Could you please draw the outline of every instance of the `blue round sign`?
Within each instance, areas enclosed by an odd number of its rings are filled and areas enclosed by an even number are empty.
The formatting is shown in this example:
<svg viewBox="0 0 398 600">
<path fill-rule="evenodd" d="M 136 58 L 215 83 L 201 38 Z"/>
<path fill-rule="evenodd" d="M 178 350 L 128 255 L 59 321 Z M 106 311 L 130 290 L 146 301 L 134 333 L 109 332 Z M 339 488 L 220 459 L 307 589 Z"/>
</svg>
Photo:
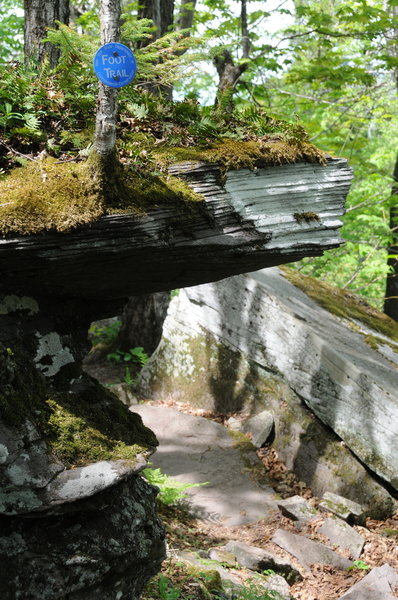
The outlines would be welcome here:
<svg viewBox="0 0 398 600">
<path fill-rule="evenodd" d="M 100 48 L 96 53 L 94 59 L 94 71 L 101 82 L 107 86 L 114 88 L 119 88 L 125 86 L 131 82 L 136 73 L 136 60 L 132 51 L 125 45 L 118 43 L 107 43 Z"/>
</svg>

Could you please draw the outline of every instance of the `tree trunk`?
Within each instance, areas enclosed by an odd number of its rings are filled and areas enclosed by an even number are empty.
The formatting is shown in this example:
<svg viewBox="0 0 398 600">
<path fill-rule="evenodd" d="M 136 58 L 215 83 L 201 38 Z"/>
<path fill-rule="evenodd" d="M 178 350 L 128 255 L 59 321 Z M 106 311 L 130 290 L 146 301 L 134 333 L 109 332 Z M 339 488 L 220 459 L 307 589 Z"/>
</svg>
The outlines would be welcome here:
<svg viewBox="0 0 398 600">
<path fill-rule="evenodd" d="M 146 45 L 152 41 L 161 37 L 169 32 L 173 24 L 174 20 L 173 14 L 174 12 L 174 0 L 146 0 L 141 3 L 138 12 L 138 17 L 150 19 L 152 20 L 156 29 L 153 33 L 152 40 L 148 40 L 142 44 Z"/>
<path fill-rule="evenodd" d="M 247 69 L 248 63 L 235 64 L 232 54 L 229 50 L 224 49 L 214 57 L 214 63 L 218 72 L 219 80 L 215 105 L 220 105 L 222 109 L 228 112 L 232 112 L 234 107 L 233 100 L 233 95 L 235 87 L 243 72 Z M 242 59 L 249 59 L 250 43 L 247 20 L 247 4 L 246 0 L 241 0 L 241 14 L 240 19 L 241 31 Z"/>
<path fill-rule="evenodd" d="M 174 22 L 174 0 L 145 0 L 139 5 L 138 18 L 144 18 L 152 20 L 154 25 L 154 30 L 151 38 L 144 40 L 140 43 L 140 47 L 143 47 L 165 35 L 171 30 Z M 153 84 L 149 82 L 145 84 L 145 89 L 150 93 L 156 96 L 163 94 L 167 99 L 172 100 L 172 88 L 168 86 Z"/>
<path fill-rule="evenodd" d="M 170 292 L 157 292 L 157 293 L 131 297 L 124 308 L 122 316 L 122 327 L 118 337 L 117 345 L 123 351 L 127 353 L 129 349 L 142 346 L 147 354 L 152 354 L 156 348 L 162 336 L 163 323 L 166 317 L 168 307 L 170 300 Z"/>
<path fill-rule="evenodd" d="M 54 26 L 56 20 L 67 24 L 69 21 L 69 0 L 24 0 L 24 10 L 25 14 L 24 23 L 24 41 L 25 63 L 27 65 L 32 61 L 40 64 L 47 56 L 52 69 L 56 66 L 60 54 L 59 49 L 52 44 L 43 42 L 47 34 L 47 29 Z"/>
<path fill-rule="evenodd" d="M 188 30 L 192 28 L 195 11 L 196 5 L 196 0 L 191 1 L 189 0 L 182 0 L 176 25 L 177 30 Z"/>
<path fill-rule="evenodd" d="M 97 104 L 96 125 L 94 143 L 94 149 L 95 153 L 92 157 L 97 174 L 100 178 L 105 198 L 114 192 L 115 184 L 115 173 L 117 164 L 116 153 L 116 132 L 118 89 L 109 87 L 99 81 L 99 94 Z M 100 7 L 101 45 L 108 43 L 118 42 L 120 37 L 120 0 L 100 0 Z"/>
<path fill-rule="evenodd" d="M 384 305 L 384 312 L 394 320 L 398 322 L 398 259 L 391 256 L 398 255 L 398 152 L 397 154 L 393 174 L 393 179 L 394 183 L 392 188 L 390 210 L 390 226 L 392 241 L 388 249 L 388 255 L 392 257 L 387 259 L 387 263 L 391 270 L 387 277 L 386 284 L 386 289 Z M 398 41 L 391 49 L 391 53 L 394 58 L 398 58 Z M 398 96 L 398 68 L 394 72 L 395 89 Z M 398 17 L 398 7 L 393 5 L 392 12 L 394 17 Z M 395 39 L 398 40 L 398 29 L 394 30 Z"/>
<path fill-rule="evenodd" d="M 384 306 L 384 312 L 389 316 L 396 321 L 398 321 L 398 262 L 397 258 L 392 257 L 388 259 L 388 264 L 392 271 L 388 274 L 386 284 L 386 290 Z M 398 181 L 398 154 L 397 154 L 394 171 L 393 173 L 394 185 L 392 189 L 392 194 L 390 212 L 390 227 L 392 234 L 392 241 L 391 245 L 388 249 L 389 256 L 398 255 Z"/>
</svg>

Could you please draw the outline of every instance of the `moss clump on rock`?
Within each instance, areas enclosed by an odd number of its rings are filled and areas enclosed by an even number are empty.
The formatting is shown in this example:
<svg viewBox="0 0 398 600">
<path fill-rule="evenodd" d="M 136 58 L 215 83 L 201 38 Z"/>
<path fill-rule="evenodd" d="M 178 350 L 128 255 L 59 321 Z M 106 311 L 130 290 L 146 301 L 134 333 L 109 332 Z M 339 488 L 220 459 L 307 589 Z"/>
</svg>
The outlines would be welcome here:
<svg viewBox="0 0 398 600">
<path fill-rule="evenodd" d="M 25 428 L 27 421 L 33 425 L 42 439 L 47 443 L 49 450 L 57 460 L 61 460 L 67 465 L 82 465 L 98 460 L 114 460 L 118 459 L 133 460 L 137 454 L 144 453 L 158 444 L 157 439 L 151 430 L 144 426 L 140 416 L 131 412 L 119 399 L 88 376 L 83 376 L 75 393 L 65 392 L 56 389 L 38 372 L 29 356 L 29 350 L 25 345 L 14 344 L 13 349 L 0 344 L 0 414 L 3 422 L 17 431 Z"/>
<path fill-rule="evenodd" d="M 278 139 L 274 137 L 266 136 L 255 140 L 243 141 L 226 137 L 213 143 L 209 146 L 197 147 L 166 147 L 156 151 L 156 156 L 160 163 L 176 163 L 184 161 L 199 161 L 220 165 L 223 170 L 246 168 L 252 169 L 265 166 L 302 162 L 313 162 L 323 164 L 327 163 L 325 153 L 318 149 L 312 144 L 306 141 Z"/>
<path fill-rule="evenodd" d="M 51 157 L 13 170 L 9 175 L 0 182 L 0 232 L 4 234 L 15 232 L 22 234 L 33 234 L 45 230 L 65 232 L 81 225 L 85 225 L 106 214 L 129 212 L 142 216 L 150 205 L 175 203 L 185 208 L 191 203 L 201 201 L 202 197 L 191 189 L 185 181 L 169 176 L 157 176 L 134 171 L 119 165 L 117 173 L 112 175 L 115 189 L 113 194 L 104 195 L 100 179 L 96 177 L 95 166 L 92 161 L 81 163 L 60 163 Z"/>
<path fill-rule="evenodd" d="M 350 319 L 361 322 L 372 329 L 398 342 L 398 324 L 385 314 L 373 307 L 367 304 L 363 299 L 348 291 L 332 286 L 329 284 L 302 274 L 287 267 L 280 267 L 285 277 L 293 284 L 304 292 L 312 299 L 331 313 L 339 317 L 346 319 Z"/>
<path fill-rule="evenodd" d="M 77 416 L 72 409 L 62 405 L 53 400 L 46 400 L 50 409 L 48 421 L 48 428 L 49 436 L 48 441 L 49 449 L 56 458 L 64 462 L 78 466 L 101 460 L 134 460 L 137 454 L 143 453 L 148 449 L 137 444 L 129 444 L 113 436 L 117 436 L 117 430 L 108 433 L 99 429 L 81 416 Z"/>
</svg>

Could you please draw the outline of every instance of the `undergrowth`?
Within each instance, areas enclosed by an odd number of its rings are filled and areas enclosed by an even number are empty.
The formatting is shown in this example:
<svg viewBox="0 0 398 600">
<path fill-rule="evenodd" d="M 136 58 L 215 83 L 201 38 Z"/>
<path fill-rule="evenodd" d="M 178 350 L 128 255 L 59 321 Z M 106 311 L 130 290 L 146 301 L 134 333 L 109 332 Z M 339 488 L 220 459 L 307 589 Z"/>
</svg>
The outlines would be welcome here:
<svg viewBox="0 0 398 600">
<path fill-rule="evenodd" d="M 150 36 L 150 21 L 128 17 L 122 27 L 122 41 L 134 49 L 137 58 L 138 76 L 134 84 L 120 89 L 117 146 L 120 168 L 115 177 L 114 192 L 110 198 L 93 174 L 95 155 L 93 151 L 93 137 L 98 84 L 92 68 L 92 57 L 99 44 L 97 20 L 87 25 L 85 35 L 60 23 L 57 30 L 48 31 L 48 38 L 61 48 L 61 57 L 57 69 L 51 70 L 48 64 L 27 68 L 18 64 L 0 67 L 0 179 L 0 233 L 35 233 L 42 230 L 66 231 L 110 213 L 134 213 L 138 216 L 146 213 L 149 204 L 179 203 L 185 212 L 203 200 L 183 179 L 169 176 L 168 169 L 171 163 L 188 160 L 200 160 L 220 164 L 223 170 L 302 161 L 324 162 L 324 155 L 311 144 L 304 129 L 298 124 L 276 119 L 262 109 L 252 105 L 236 108 L 232 113 L 225 110 L 224 101 L 229 103 L 229 99 L 221 97 L 216 107 L 201 107 L 194 96 L 175 103 L 145 91 L 145 82 L 167 86 L 181 75 L 181 59 L 177 54 L 188 42 L 182 34 L 172 33 L 140 49 L 139 42 Z"/>
</svg>

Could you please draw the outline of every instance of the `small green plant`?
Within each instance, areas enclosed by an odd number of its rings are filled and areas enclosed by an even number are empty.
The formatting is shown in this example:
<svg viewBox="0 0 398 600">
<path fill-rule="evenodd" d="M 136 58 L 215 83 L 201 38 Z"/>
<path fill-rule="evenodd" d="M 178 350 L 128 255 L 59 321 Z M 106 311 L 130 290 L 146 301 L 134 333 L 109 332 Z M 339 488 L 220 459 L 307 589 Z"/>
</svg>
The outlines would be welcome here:
<svg viewBox="0 0 398 600">
<path fill-rule="evenodd" d="M 137 347 L 130 349 L 127 353 L 120 350 L 107 354 L 107 359 L 112 361 L 116 363 L 131 362 L 135 363 L 141 366 L 145 365 L 149 359 L 149 356 L 145 352 L 143 347 Z"/>
<path fill-rule="evenodd" d="M 208 483 L 183 483 L 161 472 L 159 468 L 147 468 L 142 471 L 143 475 L 149 483 L 158 487 L 160 491 L 158 497 L 162 504 L 171 505 L 187 498 L 185 491 L 190 488 L 206 485 Z"/>
<path fill-rule="evenodd" d="M 351 566 L 347 568 L 347 571 L 356 570 L 354 569 L 363 570 L 369 570 L 372 568 L 371 567 L 361 560 L 355 560 Z"/>
<path fill-rule="evenodd" d="M 235 600 L 283 600 L 284 596 L 281 595 L 278 591 L 274 590 L 267 590 L 263 587 L 257 583 L 252 580 L 247 580 L 245 586 L 236 591 Z"/>
<path fill-rule="evenodd" d="M 128 385 L 135 385 L 136 383 L 136 379 L 131 375 L 130 370 L 128 367 L 126 367 L 125 372 L 124 379 L 124 383 L 126 383 Z"/>
<path fill-rule="evenodd" d="M 172 581 L 163 575 L 159 575 L 158 584 L 159 598 L 162 600 L 178 600 L 180 597 L 180 590 L 173 586 Z"/>
<path fill-rule="evenodd" d="M 89 329 L 89 335 L 93 345 L 94 346 L 98 344 L 110 345 L 116 338 L 119 332 L 122 325 L 120 321 L 114 321 L 105 326 L 99 325 L 93 322 Z"/>
</svg>

